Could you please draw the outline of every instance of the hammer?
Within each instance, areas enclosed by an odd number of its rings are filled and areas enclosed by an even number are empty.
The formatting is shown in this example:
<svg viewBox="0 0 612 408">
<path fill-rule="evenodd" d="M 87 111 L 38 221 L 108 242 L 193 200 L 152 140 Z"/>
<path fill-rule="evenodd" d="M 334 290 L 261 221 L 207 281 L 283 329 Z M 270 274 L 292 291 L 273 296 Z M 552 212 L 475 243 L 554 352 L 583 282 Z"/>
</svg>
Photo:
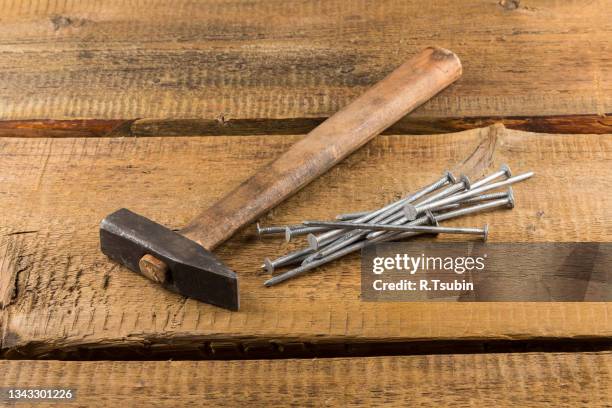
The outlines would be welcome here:
<svg viewBox="0 0 612 408">
<path fill-rule="evenodd" d="M 460 77 L 462 70 L 458 57 L 450 51 L 436 47 L 428 47 L 410 59 L 351 103 L 322 123 L 278 158 L 257 171 L 254 175 L 196 217 L 180 231 L 176 232 L 126 209 L 119 209 L 102 220 L 100 226 L 101 251 L 111 259 L 181 295 L 232 310 L 239 310 L 238 280 L 235 273 L 215 257 L 210 251 L 229 238 L 240 228 L 252 222 L 320 175 Z"/>
</svg>

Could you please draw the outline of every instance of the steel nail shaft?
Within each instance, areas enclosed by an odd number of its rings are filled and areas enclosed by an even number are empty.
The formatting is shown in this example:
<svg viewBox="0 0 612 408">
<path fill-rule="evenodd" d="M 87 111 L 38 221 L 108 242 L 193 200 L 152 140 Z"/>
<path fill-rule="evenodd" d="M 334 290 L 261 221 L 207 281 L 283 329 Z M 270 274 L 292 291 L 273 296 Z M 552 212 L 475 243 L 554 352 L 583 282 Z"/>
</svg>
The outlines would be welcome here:
<svg viewBox="0 0 612 408">
<path fill-rule="evenodd" d="M 340 214 L 336 216 L 336 219 L 341 221 L 352 220 L 368 215 L 374 211 L 376 211 L 374 210 L 372 211 L 365 211 L 349 213 Z"/>
<path fill-rule="evenodd" d="M 387 205 L 387 206 L 356 219 L 351 222 L 367 222 L 376 218 L 377 220 L 388 216 L 394 213 L 404 205 L 413 202 L 430 193 L 442 187 L 448 183 L 455 183 L 456 179 L 452 173 L 447 170 L 440 179 L 411 195 Z M 320 246 L 332 242 L 346 231 L 338 229 L 316 236 L 312 234 L 308 236 L 308 241 L 311 247 L 316 251 Z"/>
<path fill-rule="evenodd" d="M 420 226 L 398 225 L 357 223 L 338 222 L 316 221 L 304 221 L 304 225 L 327 227 L 332 227 L 350 229 L 360 229 L 382 231 L 407 232 L 441 233 L 456 234 L 460 234 L 481 235 L 486 238 L 488 228 L 486 225 L 482 228 L 445 227 L 435 226 Z"/>
<path fill-rule="evenodd" d="M 276 268 L 294 263 L 301 262 L 303 258 L 312 253 L 314 251 L 310 248 L 307 248 L 299 250 L 293 251 L 280 257 L 273 260 L 266 258 L 263 265 L 262 264 L 262 269 L 264 269 L 271 274 Z"/>
<path fill-rule="evenodd" d="M 465 204 L 470 204 L 478 202 L 486 201 L 505 198 L 508 196 L 509 192 L 495 192 L 497 193 L 492 193 L 480 195 L 457 203 L 451 204 L 436 208 L 436 212 L 437 211 L 452 209 L 457 208 Z M 509 186 L 509 191 L 511 188 Z"/>
<path fill-rule="evenodd" d="M 414 206 L 409 203 L 404 206 L 404 213 L 408 219 L 415 219 L 419 213 L 428 210 L 433 210 L 439 207 L 442 207 L 448 204 L 453 204 L 478 195 L 483 192 L 510 185 L 527 179 L 533 176 L 534 172 L 528 172 L 517 176 L 509 178 L 503 181 L 489 184 L 470 190 L 464 193 L 451 196 L 444 199 L 423 205 Z"/>
<path fill-rule="evenodd" d="M 330 229 L 329 227 L 302 226 L 295 228 L 289 227 L 285 228 L 285 238 L 286 242 L 290 242 L 292 238 L 302 235 L 306 235 L 315 232 L 319 232 L 326 231 Z"/>
<path fill-rule="evenodd" d="M 500 170 L 488 176 L 473 183 L 472 188 L 477 188 L 482 186 L 502 176 L 506 176 L 506 180 L 507 179 L 512 177 L 512 172 L 507 164 L 501 164 Z"/>
<path fill-rule="evenodd" d="M 303 225 L 299 224 L 299 225 L 277 226 L 261 227 L 259 223 L 257 223 L 256 226 L 257 232 L 259 236 L 265 235 L 278 234 L 285 234 L 286 229 L 289 228 L 296 228 L 303 227 Z"/>
<path fill-rule="evenodd" d="M 459 182 L 446 188 L 438 193 L 429 197 L 418 204 L 420 207 L 429 204 L 427 203 L 435 202 L 446 197 L 453 197 L 453 194 L 457 193 L 463 190 L 469 189 L 471 187 L 471 183 L 468 177 L 464 175 L 462 175 Z M 398 212 L 381 223 L 393 225 L 400 225 L 413 220 L 406 217 L 406 215 L 402 212 Z M 381 230 L 374 232 L 369 232 L 366 238 L 371 239 L 375 238 L 384 234 Z M 404 205 L 408 205 L 411 203 L 407 203 Z"/>
</svg>

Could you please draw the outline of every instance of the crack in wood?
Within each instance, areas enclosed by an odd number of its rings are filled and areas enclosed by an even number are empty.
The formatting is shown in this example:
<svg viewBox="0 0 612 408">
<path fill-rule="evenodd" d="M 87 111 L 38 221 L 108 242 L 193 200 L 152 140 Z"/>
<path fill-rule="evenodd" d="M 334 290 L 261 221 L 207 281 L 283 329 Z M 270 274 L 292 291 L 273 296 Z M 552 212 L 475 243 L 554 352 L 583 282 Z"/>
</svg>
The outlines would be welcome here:
<svg viewBox="0 0 612 408">
<path fill-rule="evenodd" d="M 261 118 L 227 119 L 223 115 L 214 119 L 135 119 L 101 120 L 94 119 L 80 120 L 72 120 L 0 121 L 0 137 L 49 137 L 53 138 L 72 137 L 115 137 L 128 136 L 145 137 L 149 136 L 264 135 L 286 135 L 307 133 L 323 122 L 326 117 L 269 119 Z M 545 133 L 578 134 L 604 134 L 612 132 L 612 113 L 605 114 L 546 116 L 512 116 L 450 117 L 434 118 L 407 116 L 390 127 L 382 134 L 413 135 L 447 133 L 473 129 L 500 123 L 509 129 Z"/>
</svg>

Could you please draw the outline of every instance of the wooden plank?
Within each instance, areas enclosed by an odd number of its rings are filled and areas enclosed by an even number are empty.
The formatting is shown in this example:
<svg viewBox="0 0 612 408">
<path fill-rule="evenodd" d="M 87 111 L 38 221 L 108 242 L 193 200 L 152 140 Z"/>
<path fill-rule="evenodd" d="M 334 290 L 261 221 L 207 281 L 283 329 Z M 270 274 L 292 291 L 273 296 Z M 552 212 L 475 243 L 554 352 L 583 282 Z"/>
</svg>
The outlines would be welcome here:
<svg viewBox="0 0 612 408">
<path fill-rule="evenodd" d="M 58 387 L 76 389 L 74 402 L 80 406 L 126 403 L 133 407 L 168 406 L 236 406 L 246 404 L 250 406 L 436 406 L 501 406 L 607 407 L 612 399 L 612 355 L 608 352 L 596 353 L 546 353 L 447 355 L 325 359 L 222 361 L 75 362 L 65 361 L 0 361 L 0 387 Z"/>
<path fill-rule="evenodd" d="M 189 219 L 278 155 L 301 136 L 275 137 L 256 136 L 234 137 L 146 138 L 0 139 L 0 213 L 4 214 L 0 232 L 0 329 L 2 349 L 35 357 L 55 351 L 153 345 L 156 350 L 180 350 L 218 341 L 239 349 L 252 342 L 282 344 L 475 339 L 602 338 L 612 335 L 612 306 L 608 303 L 439 303 L 369 303 L 360 301 L 359 255 L 354 254 L 300 278 L 269 289 L 261 285 L 267 277 L 258 269 L 264 256 L 277 256 L 303 243 L 286 244 L 276 239 L 257 239 L 250 227 L 216 250 L 217 255 L 240 275 L 241 311 L 233 313 L 171 294 L 143 278 L 107 260 L 98 249 L 98 222 L 107 214 L 124 206 L 172 228 L 184 226 Z M 511 211 L 500 211 L 463 218 L 451 225 L 489 225 L 491 242 L 606 242 L 611 240 L 612 182 L 609 177 L 612 142 L 611 135 L 546 135 L 507 130 L 497 126 L 454 134 L 426 136 L 380 136 L 264 217 L 263 224 L 293 223 L 305 219 L 330 218 L 339 213 L 379 206 L 436 178 L 447 168 L 460 168 L 476 178 L 506 162 L 517 171 L 534 170 L 537 176 L 515 188 L 517 207 Z"/>
<path fill-rule="evenodd" d="M 218 0 L 201 3 L 184 0 L 168 3 L 153 1 L 70 2 L 1 0 L 0 7 L 3 11 L 0 40 L 0 119 L 163 119 L 198 118 L 210 121 L 218 120 L 319 118 L 331 115 L 420 49 L 431 44 L 453 49 L 464 61 L 464 79 L 414 113 L 426 122 L 438 118 L 535 116 L 558 115 L 591 115 L 593 126 L 597 126 L 597 117 L 612 112 L 612 60 L 610 56 L 612 17 L 608 1 L 522 1 L 518 9 L 508 10 L 496 1 L 482 0 L 466 4 L 461 2 L 388 0 L 382 1 L 303 0 L 295 2 L 259 0 L 246 2 Z"/>
</svg>

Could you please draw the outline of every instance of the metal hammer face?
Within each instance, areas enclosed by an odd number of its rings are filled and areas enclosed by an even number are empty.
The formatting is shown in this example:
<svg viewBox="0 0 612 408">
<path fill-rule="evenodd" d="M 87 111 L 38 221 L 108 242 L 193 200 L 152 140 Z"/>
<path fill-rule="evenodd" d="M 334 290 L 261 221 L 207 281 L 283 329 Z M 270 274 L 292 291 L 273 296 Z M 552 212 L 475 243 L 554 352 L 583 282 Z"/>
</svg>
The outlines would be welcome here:
<svg viewBox="0 0 612 408">
<path fill-rule="evenodd" d="M 168 268 L 165 276 L 149 277 L 159 282 L 163 287 L 176 293 L 231 310 L 238 310 L 239 306 L 238 281 L 235 273 L 221 262 L 210 252 L 188 238 L 161 225 L 126 209 L 121 209 L 105 217 L 100 224 L 100 239 L 102 252 L 110 258 L 135 272 L 147 275 L 146 271 L 142 271 L 139 265 L 141 258 L 146 255 L 151 255 L 166 264 Z"/>
</svg>

